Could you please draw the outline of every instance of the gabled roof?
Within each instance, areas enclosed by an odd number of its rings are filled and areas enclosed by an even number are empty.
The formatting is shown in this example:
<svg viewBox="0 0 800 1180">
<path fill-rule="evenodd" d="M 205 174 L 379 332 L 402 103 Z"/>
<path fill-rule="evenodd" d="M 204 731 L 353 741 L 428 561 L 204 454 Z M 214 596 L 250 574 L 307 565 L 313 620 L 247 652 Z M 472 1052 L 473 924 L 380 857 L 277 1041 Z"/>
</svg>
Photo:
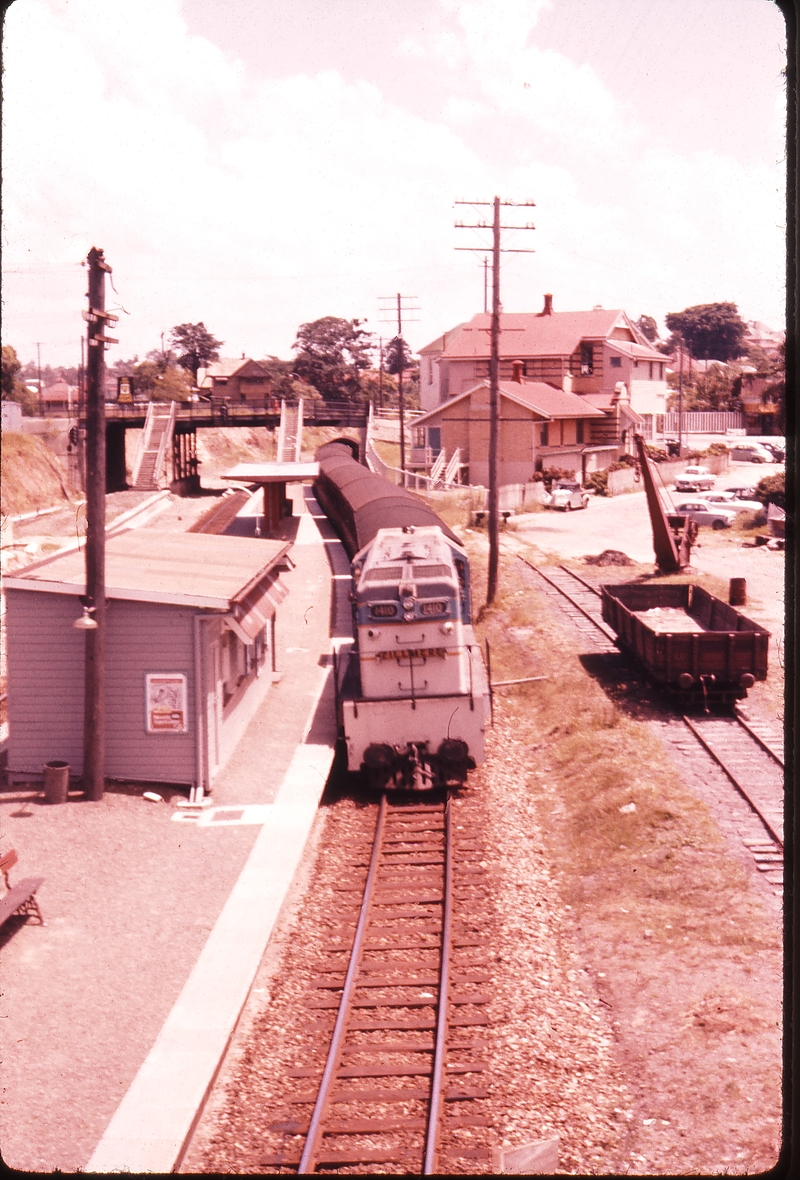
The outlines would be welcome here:
<svg viewBox="0 0 800 1180">
<path fill-rule="evenodd" d="M 462 322 L 453 329 L 443 334 L 427 345 L 419 351 L 418 355 L 422 356 L 431 353 L 441 353 L 447 345 L 448 341 L 454 338 L 455 334 L 465 327 L 465 322 Z"/>
<path fill-rule="evenodd" d="M 642 338 L 623 310 L 609 310 L 596 308 L 590 311 L 554 312 L 548 315 L 529 313 L 503 313 L 500 318 L 500 357 L 507 359 L 521 359 L 538 356 L 570 356 L 584 339 L 600 340 L 607 339 L 615 327 L 629 329 L 635 341 L 640 342 Z M 444 360 L 489 358 L 491 315 L 483 313 L 445 335 L 447 340 L 441 355 Z M 419 352 L 433 351 L 434 342 Z M 614 345 L 626 342 L 613 340 Z"/>
<path fill-rule="evenodd" d="M 249 358 L 222 358 L 207 367 L 205 371 L 206 377 L 228 377 L 235 376 L 239 371 L 248 366 L 254 366 L 268 376 L 270 372 L 259 362 Z"/>
<path fill-rule="evenodd" d="M 498 387 L 502 396 L 535 413 L 544 421 L 562 418 L 577 418 L 604 417 L 603 411 L 592 406 L 582 396 L 558 389 L 543 382 L 529 381 L 522 382 L 499 382 Z M 484 380 L 459 395 L 448 400 L 415 420 L 414 427 L 423 424 L 438 414 L 468 397 L 478 389 L 490 387 L 489 380 Z"/>
</svg>

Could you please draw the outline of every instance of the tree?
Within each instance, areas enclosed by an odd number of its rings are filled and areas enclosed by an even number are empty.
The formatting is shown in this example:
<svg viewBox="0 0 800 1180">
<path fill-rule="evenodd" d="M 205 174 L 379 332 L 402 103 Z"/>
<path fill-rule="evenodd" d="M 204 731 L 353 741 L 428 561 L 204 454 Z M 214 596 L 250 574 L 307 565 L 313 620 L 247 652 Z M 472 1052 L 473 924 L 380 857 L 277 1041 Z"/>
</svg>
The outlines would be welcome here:
<svg viewBox="0 0 800 1180">
<path fill-rule="evenodd" d="M 732 303 L 714 303 L 706 305 L 698 305 L 687 308 L 682 312 L 668 314 L 665 321 L 667 326 L 695 359 L 714 359 L 726 362 L 735 359 L 747 353 L 746 326 L 739 316 L 737 306 Z"/>
<path fill-rule="evenodd" d="M 405 372 L 414 367 L 411 351 L 403 338 L 398 336 L 389 341 L 384 350 L 384 368 L 387 373 L 398 374 L 401 370 Z"/>
<path fill-rule="evenodd" d="M 2 345 L 2 400 L 9 400 L 19 402 L 27 413 L 31 414 L 35 413 L 38 407 L 38 397 L 28 389 L 19 375 L 22 366 L 13 347 L 9 345 Z"/>
<path fill-rule="evenodd" d="M 637 321 L 635 325 L 651 344 L 658 339 L 658 329 L 656 320 L 652 317 L 643 314 Z"/>
<path fill-rule="evenodd" d="M 185 367 L 179 367 L 171 353 L 163 354 L 156 350 L 149 352 L 146 360 L 135 366 L 133 373 L 136 392 L 154 401 L 188 401 L 191 395 L 191 384 Z"/>
<path fill-rule="evenodd" d="M 198 370 L 211 362 L 219 359 L 219 348 L 225 343 L 214 338 L 201 321 L 196 324 L 187 323 L 176 326 L 171 331 L 171 341 L 177 352 L 177 364 L 192 374 L 194 383 L 196 386 Z"/>
<path fill-rule="evenodd" d="M 359 327 L 365 321 L 356 319 L 348 321 L 337 317 L 327 316 L 299 327 L 293 348 L 297 353 L 293 366 L 294 374 L 318 390 L 326 401 L 356 400 L 361 391 L 361 374 L 370 367 L 370 351 L 374 347 L 372 334 Z"/>
</svg>

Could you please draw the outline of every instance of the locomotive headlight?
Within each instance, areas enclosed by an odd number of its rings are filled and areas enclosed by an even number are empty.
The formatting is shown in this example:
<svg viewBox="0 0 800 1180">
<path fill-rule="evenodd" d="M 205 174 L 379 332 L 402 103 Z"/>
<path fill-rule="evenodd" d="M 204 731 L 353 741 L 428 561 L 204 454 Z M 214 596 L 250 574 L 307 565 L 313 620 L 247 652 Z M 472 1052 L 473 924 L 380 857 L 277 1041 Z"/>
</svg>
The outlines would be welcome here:
<svg viewBox="0 0 800 1180">
<path fill-rule="evenodd" d="M 414 600 L 412 597 L 404 598 L 402 605 L 405 610 L 413 610 L 414 604 Z"/>
<path fill-rule="evenodd" d="M 404 616 L 404 620 L 409 622 L 414 620 L 414 615 L 413 610 L 406 612 Z"/>
<path fill-rule="evenodd" d="M 453 630 L 453 623 L 449 621 L 441 625 L 441 631 L 445 634 L 451 634 Z"/>
</svg>

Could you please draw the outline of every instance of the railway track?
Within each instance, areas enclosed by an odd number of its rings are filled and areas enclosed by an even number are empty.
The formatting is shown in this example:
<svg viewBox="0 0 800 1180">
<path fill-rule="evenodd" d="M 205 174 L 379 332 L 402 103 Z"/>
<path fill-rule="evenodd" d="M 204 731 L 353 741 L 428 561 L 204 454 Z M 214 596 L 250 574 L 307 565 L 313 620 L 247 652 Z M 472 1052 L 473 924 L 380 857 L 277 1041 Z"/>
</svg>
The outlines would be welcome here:
<svg viewBox="0 0 800 1180">
<path fill-rule="evenodd" d="M 335 1167 L 409 1174 L 486 1170 L 490 1151 L 469 1146 L 470 1129 L 490 1125 L 478 1108 L 487 1094 L 480 1027 L 487 1025 L 485 985 L 490 982 L 485 960 L 486 941 L 475 931 L 473 920 L 485 897 L 480 839 L 459 825 L 451 802 L 393 806 L 384 795 L 377 809 L 372 850 L 357 857 L 337 889 L 341 902 L 341 924 L 334 939 L 323 946 L 324 961 L 305 1004 L 315 1018 L 306 1026 L 309 1033 L 330 1032 L 324 1062 L 321 1056 L 288 1072 L 287 1102 L 297 1113 L 268 1129 L 288 1137 L 284 1148 L 259 1160 L 263 1167 L 304 1174 Z"/>
<path fill-rule="evenodd" d="M 773 728 L 744 715 L 738 707 L 730 714 L 680 715 L 680 724 L 691 733 L 694 741 L 721 770 L 758 822 L 744 840 L 759 870 L 771 873 L 770 881 L 776 885 L 783 868 L 783 819 L 784 761 L 782 738 Z M 600 653 L 617 652 L 616 636 L 601 618 L 600 592 L 579 575 L 563 566 L 549 567 L 546 571 L 521 558 L 537 574 L 550 597 L 555 598 L 581 634 L 587 638 L 593 651 Z M 629 678 L 635 682 L 643 678 L 632 665 Z M 686 753 L 685 743 L 675 743 L 681 746 Z M 668 702 L 659 694 L 665 706 Z"/>
</svg>

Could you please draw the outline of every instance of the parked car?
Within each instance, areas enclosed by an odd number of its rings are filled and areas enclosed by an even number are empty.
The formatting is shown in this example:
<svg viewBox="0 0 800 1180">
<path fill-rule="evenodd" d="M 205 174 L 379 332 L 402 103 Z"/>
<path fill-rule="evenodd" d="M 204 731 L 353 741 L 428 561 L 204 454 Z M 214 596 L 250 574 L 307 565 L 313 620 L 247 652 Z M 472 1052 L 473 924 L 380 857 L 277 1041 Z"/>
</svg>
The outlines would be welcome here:
<svg viewBox="0 0 800 1180">
<path fill-rule="evenodd" d="M 773 461 L 777 463 L 783 463 L 785 460 L 785 444 L 781 445 L 781 443 L 777 441 L 766 441 L 762 444 L 766 449 L 770 451 L 773 457 Z"/>
<path fill-rule="evenodd" d="M 716 476 L 705 467 L 689 465 L 675 480 L 675 488 L 677 492 L 711 490 L 716 482 Z"/>
<path fill-rule="evenodd" d="M 753 484 L 749 486 L 735 486 L 724 489 L 725 491 L 733 494 L 736 500 L 756 500 L 756 488 Z"/>
<path fill-rule="evenodd" d="M 717 492 L 707 493 L 703 498 L 708 504 L 729 507 L 738 511 L 749 511 L 756 512 L 764 510 L 761 501 L 736 495 L 731 489 Z"/>
<path fill-rule="evenodd" d="M 683 516 L 687 516 L 699 526 L 709 526 L 716 530 L 729 527 L 737 515 L 738 509 L 732 509 L 709 503 L 704 499 L 693 499 L 691 500 L 683 501 L 676 506 L 676 513 Z"/>
<path fill-rule="evenodd" d="M 730 454 L 733 461 L 738 462 L 772 463 L 776 462 L 774 455 L 762 443 L 747 442 L 749 443 L 736 443 L 731 450 Z"/>
<path fill-rule="evenodd" d="M 583 490 L 578 482 L 562 480 L 556 483 L 547 502 L 547 506 L 569 511 L 588 507 L 590 496 Z"/>
</svg>

